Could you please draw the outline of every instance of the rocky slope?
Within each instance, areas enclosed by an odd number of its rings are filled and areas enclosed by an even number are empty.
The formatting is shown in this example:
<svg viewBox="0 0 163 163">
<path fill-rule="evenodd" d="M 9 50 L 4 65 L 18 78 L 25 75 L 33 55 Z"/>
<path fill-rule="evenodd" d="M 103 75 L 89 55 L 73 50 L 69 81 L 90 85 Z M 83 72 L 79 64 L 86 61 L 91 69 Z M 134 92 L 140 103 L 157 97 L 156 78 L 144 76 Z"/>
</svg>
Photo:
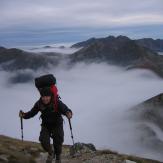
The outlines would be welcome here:
<svg viewBox="0 0 163 163">
<path fill-rule="evenodd" d="M 20 140 L 0 135 L 0 162 L 3 163 L 44 163 L 48 154 L 44 153 L 39 143 L 31 142 L 26 141 L 22 143 Z M 74 157 L 71 156 L 69 152 L 70 146 L 68 146 L 64 145 L 63 149 L 62 160 L 63 163 L 112 163 L 160 163 L 159 161 L 151 160 L 128 155 L 120 154 L 116 152 L 108 150 L 100 150 L 94 151 L 90 149 L 85 146 L 80 146 L 80 148 L 76 149 L 77 153 Z"/>
<path fill-rule="evenodd" d="M 161 39 L 157 39 L 155 40 L 151 38 L 143 38 L 145 39 L 140 39 L 136 40 L 136 43 L 141 46 L 145 47 L 157 52 L 163 52 L 163 40 Z"/>
</svg>

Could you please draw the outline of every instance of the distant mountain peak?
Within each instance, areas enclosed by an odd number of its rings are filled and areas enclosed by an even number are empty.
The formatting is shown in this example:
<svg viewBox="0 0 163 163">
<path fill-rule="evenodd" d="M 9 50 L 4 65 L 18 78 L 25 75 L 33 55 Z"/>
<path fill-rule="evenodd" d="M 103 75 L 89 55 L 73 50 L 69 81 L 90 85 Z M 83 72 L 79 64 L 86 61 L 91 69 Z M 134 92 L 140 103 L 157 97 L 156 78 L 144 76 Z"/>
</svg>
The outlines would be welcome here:
<svg viewBox="0 0 163 163">
<path fill-rule="evenodd" d="M 146 38 L 142 38 L 142 39 L 133 40 L 134 41 L 140 46 L 147 48 L 156 52 L 161 51 L 159 52 L 163 52 L 163 40 L 161 39 Z M 131 40 L 129 37 L 121 35 L 117 36 L 117 37 L 110 35 L 110 36 L 103 38 L 91 38 L 85 41 L 77 43 L 73 45 L 72 46 L 72 47 L 77 48 L 85 47 L 96 42 L 103 41 L 113 41 L 118 40 L 124 42 L 122 41 L 127 41 Z"/>
<path fill-rule="evenodd" d="M 103 38 L 97 38 L 93 37 L 85 41 L 77 43 L 71 46 L 74 48 L 79 48 L 89 46 L 91 44 L 103 41 L 116 41 L 114 40 L 126 41 L 130 40 L 128 37 L 120 35 L 116 37 L 111 35 L 108 36 Z"/>
<path fill-rule="evenodd" d="M 161 76 L 163 77 L 163 56 L 159 55 L 154 51 L 146 45 L 151 45 L 150 47 L 156 48 L 161 44 L 161 40 L 159 43 L 151 42 L 151 40 L 154 41 L 153 39 L 148 39 L 144 41 L 144 39 L 138 40 L 133 40 L 125 36 L 119 35 L 121 36 L 114 37 L 116 36 L 110 36 L 103 38 L 90 39 L 84 42 L 81 42 L 74 45 L 76 47 L 84 47 L 75 53 L 71 55 L 71 58 L 72 62 L 78 62 L 82 61 L 87 62 L 105 62 L 111 64 L 135 68 L 144 68 L 149 69 L 155 72 Z"/>
</svg>

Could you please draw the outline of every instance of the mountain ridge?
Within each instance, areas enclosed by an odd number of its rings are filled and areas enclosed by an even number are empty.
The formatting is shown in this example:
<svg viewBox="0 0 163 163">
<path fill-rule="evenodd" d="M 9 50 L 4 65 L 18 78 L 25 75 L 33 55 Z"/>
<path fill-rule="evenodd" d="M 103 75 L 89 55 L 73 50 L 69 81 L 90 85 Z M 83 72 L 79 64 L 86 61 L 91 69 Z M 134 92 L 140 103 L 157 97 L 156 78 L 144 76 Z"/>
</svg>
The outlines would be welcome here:
<svg viewBox="0 0 163 163">
<path fill-rule="evenodd" d="M 105 62 L 103 63 L 111 64 L 124 67 L 127 69 L 139 68 L 148 69 L 154 72 L 161 77 L 163 77 L 163 56 L 159 55 L 154 51 L 146 47 L 138 45 L 136 41 L 129 38 L 125 36 L 119 36 L 115 37 L 113 36 L 109 36 L 105 38 L 100 38 L 98 39 L 92 38 L 84 42 L 85 47 L 81 48 L 76 52 L 66 55 L 53 52 L 35 53 L 27 52 L 16 48 L 8 49 L 0 46 L 0 66 L 1 70 L 10 71 L 17 71 L 30 69 L 35 71 L 40 69 L 44 69 L 55 68 L 63 63 L 66 67 L 71 67 L 79 62 L 92 63 L 100 63 Z"/>
<path fill-rule="evenodd" d="M 15 48 L 7 49 L 9 48 L 0 47 L 0 60 L 1 68 L 7 71 L 11 71 L 23 69 L 31 69 L 36 70 L 42 68 L 48 68 L 49 64 L 54 65 L 54 67 L 58 65 L 60 60 L 62 57 L 62 55 L 58 53 L 40 53 L 38 54 L 24 51 L 20 49 Z"/>
<path fill-rule="evenodd" d="M 139 39 L 131 39 L 134 41 L 140 46 L 145 47 L 156 52 L 163 52 L 163 39 L 159 39 L 147 38 L 143 38 Z M 114 36 L 107 36 L 109 37 L 101 38 L 97 38 L 93 37 L 85 41 L 82 41 L 72 45 L 71 47 L 76 48 L 86 47 L 87 46 L 93 43 L 94 42 L 99 41 L 103 39 L 113 38 L 117 38 Z M 123 36 L 121 35 L 116 37 L 121 37 L 125 38 L 127 36 Z"/>
<path fill-rule="evenodd" d="M 116 37 L 112 36 L 109 36 L 109 37 L 97 39 L 89 39 L 87 43 L 83 43 L 87 45 L 81 49 L 73 54 L 71 56 L 72 63 L 79 62 L 83 61 L 87 63 L 96 62 L 106 62 L 106 63 L 125 67 L 134 68 L 142 68 L 149 69 L 155 72 L 160 76 L 163 77 L 163 56 L 159 55 L 155 52 L 150 49 L 146 48 L 147 47 L 140 46 L 134 41 L 136 40 L 132 40 L 125 36 L 120 36 Z"/>
</svg>

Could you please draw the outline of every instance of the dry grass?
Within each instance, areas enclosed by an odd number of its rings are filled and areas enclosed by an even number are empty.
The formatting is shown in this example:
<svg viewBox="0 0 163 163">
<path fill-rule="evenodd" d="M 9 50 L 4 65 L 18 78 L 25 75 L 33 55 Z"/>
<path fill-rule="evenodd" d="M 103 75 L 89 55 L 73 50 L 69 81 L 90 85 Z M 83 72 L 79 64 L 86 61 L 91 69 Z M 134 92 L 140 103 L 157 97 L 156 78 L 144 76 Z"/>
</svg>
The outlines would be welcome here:
<svg viewBox="0 0 163 163">
<path fill-rule="evenodd" d="M 8 160 L 9 160 L 9 163 L 28 163 L 35 163 L 35 157 L 37 157 L 41 151 L 42 153 L 43 151 L 40 145 L 40 144 L 34 142 L 30 142 L 26 141 L 22 143 L 20 140 L 4 136 L 0 135 L 0 155 L 6 155 Z M 2 162 L 3 160 L 1 159 L 0 161 Z"/>
</svg>

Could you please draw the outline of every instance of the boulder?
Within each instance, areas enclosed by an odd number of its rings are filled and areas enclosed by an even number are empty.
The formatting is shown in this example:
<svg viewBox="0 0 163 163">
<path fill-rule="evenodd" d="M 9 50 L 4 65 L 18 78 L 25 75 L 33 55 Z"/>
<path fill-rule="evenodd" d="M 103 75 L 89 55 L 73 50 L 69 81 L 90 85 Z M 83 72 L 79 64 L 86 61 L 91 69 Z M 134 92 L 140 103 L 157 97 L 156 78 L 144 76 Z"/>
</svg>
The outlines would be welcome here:
<svg viewBox="0 0 163 163">
<path fill-rule="evenodd" d="M 93 144 L 89 144 L 81 143 L 77 142 L 79 143 L 75 143 L 70 149 L 70 155 L 73 156 L 77 154 L 81 154 L 79 155 L 86 153 L 94 153 L 96 150 L 95 146 Z"/>
</svg>

